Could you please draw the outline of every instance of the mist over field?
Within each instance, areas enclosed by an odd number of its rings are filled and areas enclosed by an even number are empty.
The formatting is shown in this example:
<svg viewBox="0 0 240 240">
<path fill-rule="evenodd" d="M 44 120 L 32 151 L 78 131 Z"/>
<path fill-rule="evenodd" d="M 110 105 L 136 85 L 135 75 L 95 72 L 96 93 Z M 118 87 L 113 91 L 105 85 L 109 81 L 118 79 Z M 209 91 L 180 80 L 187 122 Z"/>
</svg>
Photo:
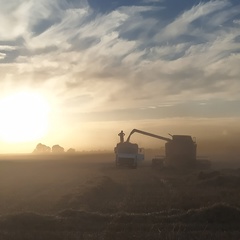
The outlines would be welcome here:
<svg viewBox="0 0 240 240">
<path fill-rule="evenodd" d="M 211 169 L 168 169 L 162 170 L 151 166 L 151 155 L 156 153 L 147 150 L 146 160 L 135 169 L 127 168 L 116 168 L 114 161 L 115 157 L 113 153 L 50 154 L 44 155 L 2 155 L 0 159 L 0 235 L 1 239 L 70 239 L 124 239 L 210 239 L 239 239 L 240 206 L 239 204 L 240 162 L 229 159 L 213 160 Z"/>
</svg>

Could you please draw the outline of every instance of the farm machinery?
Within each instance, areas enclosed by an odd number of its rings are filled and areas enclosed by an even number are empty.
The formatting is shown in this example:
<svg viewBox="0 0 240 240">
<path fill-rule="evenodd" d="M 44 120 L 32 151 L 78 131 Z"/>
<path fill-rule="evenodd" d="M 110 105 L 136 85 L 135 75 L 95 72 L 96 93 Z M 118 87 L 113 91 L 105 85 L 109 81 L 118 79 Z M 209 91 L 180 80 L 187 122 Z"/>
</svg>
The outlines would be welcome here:
<svg viewBox="0 0 240 240">
<path fill-rule="evenodd" d="M 114 149 L 115 154 L 116 158 L 115 159 L 116 165 L 117 167 L 124 166 L 128 166 L 132 168 L 136 168 L 139 162 L 144 160 L 144 153 L 143 149 L 138 147 L 138 144 L 134 144 L 129 142 L 130 141 L 124 141 L 124 135 L 125 135 L 122 130 L 118 135 L 120 136 L 120 141 Z"/>
<path fill-rule="evenodd" d="M 135 133 L 143 134 L 144 135 L 155 138 L 165 141 L 165 157 L 157 157 L 152 160 L 152 166 L 165 167 L 202 167 L 206 168 L 210 166 L 210 162 L 207 160 L 203 160 L 197 159 L 197 145 L 195 140 L 191 136 L 187 135 L 171 135 L 170 134 L 171 138 L 164 137 L 137 129 L 133 129 L 130 133 L 126 141 L 124 141 L 124 134 L 122 130 L 119 134 L 120 141 L 115 148 L 116 162 L 116 166 L 127 165 L 137 167 L 138 162 L 144 159 L 144 155 L 141 153 L 141 149 L 139 149 L 137 144 L 130 143 L 131 136 Z"/>
</svg>

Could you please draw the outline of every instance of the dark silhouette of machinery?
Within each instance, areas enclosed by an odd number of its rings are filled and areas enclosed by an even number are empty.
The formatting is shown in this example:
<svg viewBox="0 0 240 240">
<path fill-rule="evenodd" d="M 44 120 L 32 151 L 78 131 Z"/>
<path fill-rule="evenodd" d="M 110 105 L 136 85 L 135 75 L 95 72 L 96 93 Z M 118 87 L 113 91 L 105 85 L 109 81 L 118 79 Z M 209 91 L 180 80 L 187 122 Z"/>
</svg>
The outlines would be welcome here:
<svg viewBox="0 0 240 240">
<path fill-rule="evenodd" d="M 114 149 L 115 154 L 116 158 L 115 160 L 116 164 L 117 167 L 124 166 L 128 166 L 134 168 L 136 168 L 138 164 L 138 162 L 143 160 L 144 158 L 143 149 L 139 148 L 138 145 L 138 144 L 131 143 L 128 141 L 124 142 L 124 137 L 125 135 L 122 130 L 118 135 L 120 137 L 120 141 Z"/>
<path fill-rule="evenodd" d="M 170 134 L 171 138 L 168 138 L 164 137 L 137 129 L 133 129 L 128 137 L 126 142 L 130 142 L 130 137 L 135 133 L 139 133 L 145 135 L 165 141 L 166 141 L 165 146 L 165 158 L 155 158 L 152 163 L 155 165 L 163 165 L 163 164 L 167 166 L 192 166 L 196 165 L 196 155 L 197 145 L 195 141 L 193 140 L 191 136 L 185 135 L 171 135 Z"/>
<path fill-rule="evenodd" d="M 152 163 L 155 165 L 176 166 L 182 166 L 187 167 L 196 165 L 197 155 L 197 145 L 195 141 L 193 140 L 191 136 L 185 135 L 171 135 L 170 134 L 171 138 L 164 137 L 137 129 L 133 129 L 129 135 L 126 142 L 130 142 L 130 137 L 135 133 L 139 133 L 145 135 L 165 141 L 166 141 L 165 146 L 165 157 L 163 158 L 157 158 L 153 159 Z"/>
<path fill-rule="evenodd" d="M 172 135 L 168 134 L 172 137 L 170 138 L 164 137 L 137 129 L 133 129 L 130 133 L 126 141 L 123 140 L 125 135 L 122 130 L 119 134 L 120 137 L 120 141 L 115 148 L 116 160 L 116 166 L 127 165 L 136 168 L 139 161 L 141 161 L 144 159 L 144 155 L 142 149 L 137 147 L 139 146 L 130 142 L 130 138 L 134 133 L 138 133 L 165 141 L 165 157 L 157 157 L 152 160 L 152 165 L 162 167 L 193 167 L 208 168 L 211 166 L 211 162 L 206 159 L 197 159 L 197 145 L 195 140 L 191 136 L 187 135 Z"/>
<path fill-rule="evenodd" d="M 197 145 L 195 140 L 191 136 L 187 135 L 172 135 L 168 134 L 172 137 L 170 138 L 164 137 L 137 129 L 133 129 L 130 133 L 126 141 L 124 141 L 124 134 L 122 130 L 119 134 L 121 140 L 114 149 L 116 157 L 116 166 L 127 165 L 136 168 L 139 161 L 143 160 L 144 156 L 143 152 L 139 149 L 137 144 L 130 143 L 130 138 L 134 133 L 138 133 L 165 141 L 165 157 L 157 157 L 152 160 L 152 166 L 169 167 L 199 167 L 208 168 L 211 164 L 209 160 L 203 159 L 197 159 Z"/>
</svg>

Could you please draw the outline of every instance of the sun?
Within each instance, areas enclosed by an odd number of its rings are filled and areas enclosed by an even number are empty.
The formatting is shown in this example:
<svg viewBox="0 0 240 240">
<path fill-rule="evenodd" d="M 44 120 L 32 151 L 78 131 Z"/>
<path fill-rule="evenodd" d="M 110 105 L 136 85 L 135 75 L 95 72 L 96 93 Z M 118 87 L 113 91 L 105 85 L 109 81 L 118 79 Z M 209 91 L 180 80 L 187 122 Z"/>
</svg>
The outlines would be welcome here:
<svg viewBox="0 0 240 240">
<path fill-rule="evenodd" d="M 42 137 L 47 133 L 49 121 L 48 117 L 50 108 L 48 103 L 45 98 L 41 95 L 37 93 L 31 92 L 20 92 L 8 96 L 0 100 L 0 140 L 8 142 L 26 142 L 36 140 Z"/>
</svg>

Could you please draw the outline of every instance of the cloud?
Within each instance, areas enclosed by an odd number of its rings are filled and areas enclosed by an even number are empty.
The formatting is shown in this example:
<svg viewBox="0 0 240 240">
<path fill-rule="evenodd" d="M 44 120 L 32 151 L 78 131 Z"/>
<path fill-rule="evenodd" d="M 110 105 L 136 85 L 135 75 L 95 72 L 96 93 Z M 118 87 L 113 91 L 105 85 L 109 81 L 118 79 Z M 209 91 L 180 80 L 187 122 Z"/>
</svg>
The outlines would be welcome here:
<svg viewBox="0 0 240 240">
<path fill-rule="evenodd" d="M 2 4 L 1 3 L 0 18 L 0 39 L 3 40 L 11 40 L 24 35 L 27 31 L 28 26 L 29 22 L 29 14 L 31 7 L 31 2 L 29 1 L 21 1 L 17 0 L 15 1 L 9 1 Z"/>
<path fill-rule="evenodd" d="M 142 0 L 142 3 L 160 3 L 166 1 L 164 0 Z"/>
<path fill-rule="evenodd" d="M 164 30 L 159 33 L 156 37 L 158 40 L 161 39 L 165 41 L 168 40 L 170 41 L 182 35 L 187 34 L 191 35 L 191 31 L 193 30 L 195 26 L 193 24 L 196 20 L 205 18 L 211 14 L 212 14 L 229 6 L 230 3 L 227 1 L 210 1 L 206 3 L 200 3 L 189 10 L 186 11 L 179 16 L 172 22 L 165 27 Z"/>
<path fill-rule="evenodd" d="M 5 45 L 0 45 L 0 50 L 11 51 L 16 49 L 16 47 L 15 46 Z"/>
<path fill-rule="evenodd" d="M 0 23 L 0 37 L 6 41 L 0 47 L 2 61 L 10 56 L 10 52 L 17 49 L 16 56 L 6 65 L 0 67 L 1 86 L 5 89 L 18 88 L 25 85 L 46 91 L 55 96 L 65 109 L 73 109 L 73 111 L 110 111 L 115 109 L 136 108 L 186 102 L 190 99 L 201 102 L 207 99 L 240 99 L 237 90 L 240 86 L 239 80 L 240 72 L 239 67 L 240 49 L 239 44 L 236 40 L 240 33 L 238 22 L 239 5 L 234 6 L 228 0 L 203 2 L 186 10 L 173 19 L 165 19 L 161 17 L 161 13 L 170 9 L 148 5 L 122 6 L 112 11 L 103 13 L 92 9 L 86 1 L 81 2 L 77 1 L 49 1 L 45 0 L 36 2 L 30 1 L 22 1 L 17 4 L 4 3 L 0 15 L 0 19 L 6 19 Z M 79 100 L 79 108 L 70 108 L 72 99 L 82 99 L 81 96 L 86 96 L 83 101 Z M 11 41 L 15 41 L 15 45 L 11 45 Z M 150 14 L 157 13 L 158 17 Z M 19 42 L 15 39 L 24 39 Z"/>
<path fill-rule="evenodd" d="M 5 53 L 1 53 L 0 51 L 0 60 L 5 58 L 6 56 L 6 54 Z"/>
<path fill-rule="evenodd" d="M 233 23 L 238 24 L 240 24 L 240 19 L 235 19 L 234 18 Z"/>
<path fill-rule="evenodd" d="M 153 3 L 161 3 L 165 1 L 166 0 L 143 0 L 142 3 L 148 3 L 146 4 Z"/>
</svg>

